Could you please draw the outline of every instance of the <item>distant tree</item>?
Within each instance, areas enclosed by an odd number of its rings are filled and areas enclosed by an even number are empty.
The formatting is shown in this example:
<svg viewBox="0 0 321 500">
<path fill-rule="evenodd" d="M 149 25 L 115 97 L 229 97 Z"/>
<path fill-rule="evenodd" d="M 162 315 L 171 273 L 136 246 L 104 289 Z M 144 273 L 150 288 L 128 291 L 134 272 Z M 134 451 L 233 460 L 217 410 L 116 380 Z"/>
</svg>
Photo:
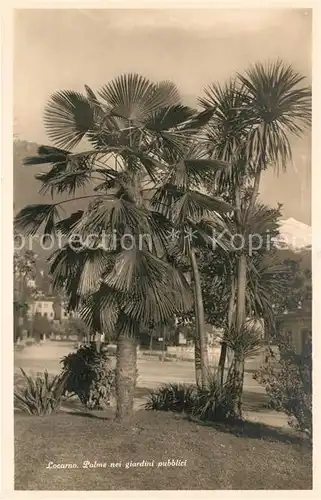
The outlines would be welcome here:
<svg viewBox="0 0 321 500">
<path fill-rule="evenodd" d="M 283 264 L 286 269 L 286 273 L 282 277 L 280 285 L 282 292 L 275 297 L 274 303 L 275 313 L 279 314 L 299 308 L 304 307 L 304 304 L 312 301 L 312 273 L 311 269 L 303 260 L 299 260 L 297 259 L 287 259 L 283 261 Z"/>
<path fill-rule="evenodd" d="M 77 335 L 79 341 L 89 341 L 89 329 L 81 318 L 74 317 L 70 317 L 65 321 L 63 323 L 63 327 L 65 335 L 69 336 L 72 335 Z"/>
<path fill-rule="evenodd" d="M 34 279 L 36 272 L 36 255 L 31 251 L 27 251 L 21 252 L 15 251 L 14 254 L 13 266 L 14 296 L 13 304 L 14 316 L 14 339 L 16 340 L 21 334 L 21 330 L 23 329 L 26 322 L 29 300 L 35 295 L 36 291 L 30 284 L 30 281 Z"/>
</svg>

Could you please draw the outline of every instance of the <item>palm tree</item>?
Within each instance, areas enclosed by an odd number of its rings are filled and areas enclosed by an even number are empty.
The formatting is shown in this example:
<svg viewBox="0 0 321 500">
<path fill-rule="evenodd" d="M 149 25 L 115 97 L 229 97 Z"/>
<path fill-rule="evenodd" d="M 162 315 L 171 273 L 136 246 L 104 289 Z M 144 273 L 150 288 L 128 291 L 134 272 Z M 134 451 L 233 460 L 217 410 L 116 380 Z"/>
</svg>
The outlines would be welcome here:
<svg viewBox="0 0 321 500">
<path fill-rule="evenodd" d="M 228 170 L 230 165 L 225 161 L 210 160 L 204 149 L 194 142 L 188 141 L 185 148 L 178 153 L 174 164 L 169 163 L 163 174 L 158 185 L 154 186 L 151 205 L 171 221 L 173 225 L 175 240 L 169 250 L 170 257 L 176 260 L 176 266 L 183 263 L 190 269 L 194 296 L 194 306 L 196 330 L 195 339 L 195 367 L 196 383 L 204 388 L 207 383 L 209 367 L 207 344 L 207 336 L 205 328 L 204 310 L 200 275 L 197 257 L 198 249 L 213 245 L 213 230 L 224 227 L 221 215 L 232 210 L 231 205 L 219 198 L 205 193 L 205 186 L 214 181 L 220 170 Z M 223 239 L 220 243 L 221 248 L 225 248 Z"/>
<path fill-rule="evenodd" d="M 232 175 L 228 178 L 223 172 L 217 185 L 219 191 L 230 191 L 236 208 L 234 216 L 238 233 L 247 237 L 251 229 L 255 207 L 259 192 L 260 181 L 262 172 L 270 167 L 285 169 L 291 159 L 291 148 L 289 138 L 290 134 L 301 135 L 305 127 L 309 126 L 311 117 L 311 93 L 310 88 L 299 86 L 304 78 L 291 67 L 279 61 L 265 65 L 260 63 L 253 65 L 244 75 L 240 74 L 223 88 L 214 84 L 205 89 L 205 97 L 199 100 L 205 109 L 214 107 L 215 111 L 207 131 L 208 148 L 210 153 L 232 163 Z M 246 314 L 246 296 L 248 261 L 245 249 L 238 253 L 236 283 L 236 331 L 241 334 Z M 239 358 L 236 368 L 239 374 L 243 372 L 244 360 Z M 240 398 L 242 389 L 240 386 L 239 393 Z"/>
<path fill-rule="evenodd" d="M 116 332 L 118 338 L 116 387 L 117 393 L 117 418 L 124 419 L 131 417 L 136 376 L 136 338 L 141 328 L 146 328 L 150 323 L 163 324 L 177 313 L 191 308 L 192 302 L 189 284 L 168 254 L 167 235 L 174 223 L 161 211 L 155 210 L 146 198 L 150 183 L 157 185 L 169 168 L 175 171 L 177 158 L 186 150 L 186 144 L 210 118 L 212 110 L 199 113 L 181 104 L 177 88 L 170 81 L 156 84 L 136 74 L 120 76 L 100 89 L 98 98 L 87 85 L 85 94 L 69 91 L 58 92 L 52 96 L 45 110 L 45 123 L 49 137 L 56 146 L 41 146 L 36 157 L 26 158 L 25 165 L 51 164 L 50 170 L 36 176 L 42 183 L 41 192 L 45 194 L 49 192 L 53 198 L 68 194 L 69 198 L 46 204 L 29 206 L 20 211 L 15 220 L 17 226 L 28 233 L 42 232 L 66 238 L 67 242 L 51 256 L 51 270 L 54 286 L 63 289 L 68 298 L 70 309 L 78 309 L 81 316 L 92 331 Z M 63 218 L 61 209 L 67 202 L 75 202 L 81 199 L 88 201 L 88 207 Z M 87 149 L 82 152 L 71 151 L 82 142 L 87 141 Z M 90 194 L 78 195 L 79 188 L 95 188 Z"/>
<path fill-rule="evenodd" d="M 252 226 L 252 232 L 261 239 L 261 245 L 255 251 L 247 244 L 248 262 L 247 291 L 246 300 L 246 318 L 265 319 L 266 332 L 274 330 L 274 322 L 275 318 L 273 306 L 281 290 L 279 279 L 283 277 L 285 269 L 277 255 L 272 242 L 278 234 L 279 219 L 281 214 L 279 209 L 272 209 L 262 204 L 256 204 Z M 218 363 L 219 379 L 223 385 L 227 352 L 227 340 L 235 329 L 235 279 L 238 255 L 236 251 L 225 252 L 217 250 L 201 252 L 200 267 L 202 286 L 204 293 L 204 304 L 207 321 L 214 326 L 224 329 L 224 335 L 222 339 L 220 358 Z M 225 222 L 231 236 L 235 235 L 236 227 L 232 217 L 229 213 L 225 218 Z"/>
</svg>

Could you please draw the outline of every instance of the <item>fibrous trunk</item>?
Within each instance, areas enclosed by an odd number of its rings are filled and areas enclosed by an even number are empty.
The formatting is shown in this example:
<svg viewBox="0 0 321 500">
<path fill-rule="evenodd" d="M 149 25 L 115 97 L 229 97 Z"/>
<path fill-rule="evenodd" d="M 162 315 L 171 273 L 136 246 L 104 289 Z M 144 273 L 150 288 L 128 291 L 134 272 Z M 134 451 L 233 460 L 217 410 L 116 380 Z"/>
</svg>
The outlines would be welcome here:
<svg viewBox="0 0 321 500">
<path fill-rule="evenodd" d="M 241 352 L 234 352 L 234 358 L 229 374 L 229 378 L 228 382 L 232 393 L 234 406 L 233 411 L 234 415 L 242 419 L 242 397 L 243 391 L 244 369 L 244 358 Z M 245 319 L 246 307 L 246 291 L 247 269 L 247 262 L 245 254 L 241 254 L 238 259 L 237 278 L 237 297 L 236 320 L 236 336 L 241 335 L 242 330 Z"/>
<path fill-rule="evenodd" d="M 200 277 L 195 252 L 192 248 L 190 252 L 190 257 L 193 276 L 194 291 L 195 311 L 196 334 L 195 341 L 195 373 L 197 385 L 206 386 L 207 382 L 209 367 L 207 337 L 205 330 L 204 310 Z"/>
<path fill-rule="evenodd" d="M 123 336 L 119 336 L 117 344 L 116 363 L 116 419 L 122 421 L 130 419 L 133 414 L 133 409 L 134 393 L 136 385 L 137 371 L 137 347 L 135 338 Z"/>
<path fill-rule="evenodd" d="M 234 278 L 232 276 L 231 281 L 231 291 L 229 300 L 228 311 L 228 325 L 227 336 L 230 334 L 232 327 L 234 307 L 235 307 L 235 294 L 236 290 Z M 220 383 L 222 388 L 224 381 L 224 373 L 227 354 L 227 342 L 223 339 L 219 361 L 218 365 L 219 377 Z"/>
<path fill-rule="evenodd" d="M 243 394 L 244 372 L 244 359 L 242 356 L 236 355 L 233 360 L 230 372 L 231 377 L 229 379 L 229 390 L 231 395 L 232 403 L 231 413 L 235 419 L 242 419 L 242 400 Z"/>
</svg>

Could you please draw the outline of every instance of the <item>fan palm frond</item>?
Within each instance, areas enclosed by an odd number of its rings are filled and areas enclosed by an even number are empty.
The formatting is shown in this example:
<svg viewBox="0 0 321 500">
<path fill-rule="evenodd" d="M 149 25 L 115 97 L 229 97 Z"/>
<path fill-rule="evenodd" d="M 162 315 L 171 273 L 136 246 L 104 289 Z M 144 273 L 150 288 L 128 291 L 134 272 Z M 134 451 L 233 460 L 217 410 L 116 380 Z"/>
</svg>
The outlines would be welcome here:
<svg viewBox="0 0 321 500">
<path fill-rule="evenodd" d="M 93 128 L 94 124 L 94 115 L 93 110 L 87 98 L 80 93 L 69 90 L 57 92 L 53 94 L 46 107 L 44 117 L 45 126 L 49 137 L 58 147 L 65 147 L 68 149 L 72 148 L 78 144 L 89 130 Z"/>
<path fill-rule="evenodd" d="M 220 173 L 222 169 L 226 170 L 231 168 L 231 164 L 220 160 L 201 158 L 187 158 L 180 161 L 169 169 L 169 182 L 179 187 L 186 188 L 197 188 L 207 183 L 215 182 L 216 177 Z"/>
<path fill-rule="evenodd" d="M 177 273 L 167 263 L 153 255 L 149 252 L 135 248 L 135 249 L 121 252 L 116 258 L 114 267 L 108 275 L 104 277 L 104 282 L 110 287 L 125 295 L 120 305 L 126 314 L 137 321 L 141 321 L 146 325 L 153 320 L 160 322 L 172 317 L 178 309 L 184 305 L 189 308 L 191 304 L 191 296 L 183 278 Z"/>
<path fill-rule="evenodd" d="M 157 110 L 149 116 L 145 126 L 148 130 L 155 132 L 161 132 L 170 130 L 174 129 L 191 118 L 195 113 L 195 111 L 188 107 L 180 104 L 173 106 L 169 106 L 163 107 Z"/>
<path fill-rule="evenodd" d="M 70 151 L 63 149 L 58 148 L 51 146 L 43 146 L 38 147 L 38 155 L 36 156 L 27 157 L 23 159 L 23 165 L 28 165 L 49 164 L 60 164 L 65 163 L 67 158 L 70 153 Z"/>
<path fill-rule="evenodd" d="M 32 235 L 36 234 L 39 229 L 44 225 L 44 234 L 51 234 L 54 230 L 56 220 L 60 218 L 59 212 L 56 204 L 35 204 L 33 205 L 29 205 L 22 209 L 16 216 L 14 220 L 14 224 L 16 228 L 21 230 L 27 235 Z"/>
<path fill-rule="evenodd" d="M 113 289 L 109 288 L 106 284 L 101 284 L 98 291 L 89 295 L 83 300 L 79 309 L 79 315 L 88 327 L 93 331 L 112 333 L 115 331 L 117 322 L 119 317 L 119 308 L 117 298 L 117 292 Z"/>
<path fill-rule="evenodd" d="M 156 84 L 155 95 L 154 93 L 154 98 L 160 107 L 167 106 L 173 106 L 181 104 L 181 97 L 179 91 L 177 87 L 173 82 L 168 80 L 164 80 Z"/>
<path fill-rule="evenodd" d="M 188 191 L 178 198 L 174 203 L 172 208 L 173 210 L 173 220 L 179 225 L 183 224 L 186 219 L 199 220 L 206 216 L 210 216 L 213 212 L 223 213 L 232 211 L 233 207 L 219 198 L 209 196 L 197 191 Z"/>
<path fill-rule="evenodd" d="M 68 217 L 57 222 L 56 227 L 56 232 L 65 236 L 71 235 L 75 226 L 83 216 L 84 212 L 83 210 L 77 210 L 79 211 L 73 213 Z"/>
<path fill-rule="evenodd" d="M 105 100 L 112 109 L 112 114 L 126 120 L 138 122 L 142 122 L 154 111 L 160 107 L 160 102 L 155 102 L 154 98 L 156 90 L 156 85 L 146 78 L 137 74 L 123 74 L 101 88 L 99 92 L 100 97 Z"/>
<path fill-rule="evenodd" d="M 99 290 L 103 275 L 111 264 L 112 259 L 104 249 L 100 248 L 89 248 L 91 249 L 86 249 L 85 256 L 83 260 L 83 266 L 79 280 L 77 292 L 80 296 L 85 296 Z"/>
<path fill-rule="evenodd" d="M 214 108 L 213 107 L 209 107 L 203 111 L 194 113 L 190 118 L 187 123 L 183 125 L 182 130 L 193 130 L 196 132 L 203 127 L 208 124 L 208 123 L 212 117 L 214 112 Z"/>
<path fill-rule="evenodd" d="M 66 192 L 70 195 L 74 195 L 77 190 L 85 187 L 91 178 L 91 170 L 85 166 L 83 169 L 80 168 L 74 171 L 68 170 L 68 171 L 60 166 L 54 166 L 49 172 L 36 175 L 36 179 L 42 181 L 42 186 L 40 190 L 40 194 L 46 194 L 49 190 L 52 198 L 56 194 L 61 194 Z"/>
</svg>

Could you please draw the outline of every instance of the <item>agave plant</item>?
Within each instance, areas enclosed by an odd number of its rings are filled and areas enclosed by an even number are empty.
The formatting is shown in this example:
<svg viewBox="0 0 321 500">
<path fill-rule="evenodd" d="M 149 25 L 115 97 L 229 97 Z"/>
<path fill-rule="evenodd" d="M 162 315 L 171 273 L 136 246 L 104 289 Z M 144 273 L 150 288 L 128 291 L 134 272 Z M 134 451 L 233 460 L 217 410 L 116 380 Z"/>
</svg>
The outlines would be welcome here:
<svg viewBox="0 0 321 500">
<path fill-rule="evenodd" d="M 196 391 L 196 387 L 192 385 L 177 383 L 168 383 L 170 384 L 165 384 L 155 391 L 150 391 L 147 401 L 144 405 L 145 410 L 170 411 L 180 413 L 184 412 L 188 414 L 192 412 Z"/>
<path fill-rule="evenodd" d="M 204 421 L 225 421 L 234 420 L 238 418 L 234 411 L 234 395 L 233 388 L 228 379 L 222 383 L 220 382 L 219 371 L 214 370 L 208 373 L 207 382 L 206 386 L 197 390 L 193 403 L 192 412 L 192 416 Z"/>
<path fill-rule="evenodd" d="M 58 375 L 51 378 L 46 370 L 43 375 L 44 376 L 39 375 L 36 377 L 28 376 L 22 368 L 20 369 L 26 383 L 25 387 L 21 387 L 16 391 L 14 393 L 14 406 L 18 409 L 33 415 L 43 416 L 48 415 L 58 410 L 64 398 L 66 381 L 64 376 Z"/>
</svg>

